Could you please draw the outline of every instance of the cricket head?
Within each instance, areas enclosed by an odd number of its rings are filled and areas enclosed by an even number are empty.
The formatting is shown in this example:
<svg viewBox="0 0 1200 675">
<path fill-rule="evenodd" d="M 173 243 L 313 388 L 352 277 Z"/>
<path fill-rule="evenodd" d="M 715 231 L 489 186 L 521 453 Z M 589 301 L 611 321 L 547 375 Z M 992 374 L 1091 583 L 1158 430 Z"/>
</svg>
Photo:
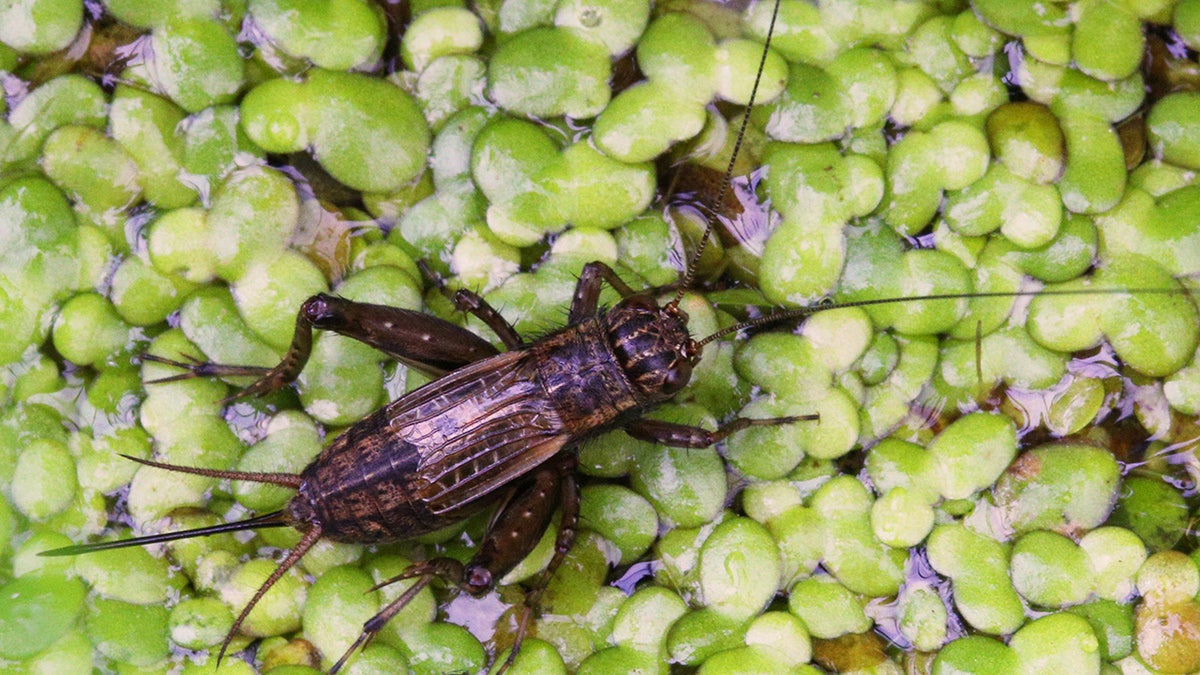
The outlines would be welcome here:
<svg viewBox="0 0 1200 675">
<path fill-rule="evenodd" d="M 661 306 L 652 296 L 639 294 L 624 299 L 606 314 L 606 327 L 608 340 L 618 360 L 637 392 L 645 398 L 647 403 L 666 401 L 686 385 L 703 351 L 688 333 L 688 315 L 674 301 Z"/>
</svg>

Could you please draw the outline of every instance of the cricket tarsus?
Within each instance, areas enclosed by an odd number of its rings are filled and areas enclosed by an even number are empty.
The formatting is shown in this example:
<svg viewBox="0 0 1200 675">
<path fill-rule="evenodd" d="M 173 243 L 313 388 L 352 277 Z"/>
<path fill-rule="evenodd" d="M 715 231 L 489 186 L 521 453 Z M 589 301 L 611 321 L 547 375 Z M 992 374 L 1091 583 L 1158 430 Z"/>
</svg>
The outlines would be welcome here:
<svg viewBox="0 0 1200 675">
<path fill-rule="evenodd" d="M 175 360 L 147 353 L 141 356 L 142 360 L 181 368 L 185 373 L 147 381 L 153 384 L 203 377 L 225 377 L 248 376 L 257 378 L 251 385 L 232 395 L 228 400 L 269 394 L 295 381 L 306 364 L 311 353 L 314 328 L 343 334 L 373 347 L 391 357 L 432 377 L 438 377 L 467 364 L 499 353 L 489 342 L 469 331 L 421 312 L 382 305 L 356 302 L 323 293 L 311 297 L 302 304 L 298 312 L 292 340 L 280 363 L 273 367 L 216 364 L 185 355 Z"/>
<path fill-rule="evenodd" d="M 157 363 L 181 369 L 186 372 L 180 374 L 148 380 L 145 384 L 160 384 L 196 378 L 211 377 L 223 377 L 246 376 L 261 377 L 271 369 L 253 366 L 228 366 L 206 362 L 188 354 L 181 354 L 181 360 L 171 359 L 148 353 L 144 353 L 139 356 L 141 361 Z"/>
</svg>

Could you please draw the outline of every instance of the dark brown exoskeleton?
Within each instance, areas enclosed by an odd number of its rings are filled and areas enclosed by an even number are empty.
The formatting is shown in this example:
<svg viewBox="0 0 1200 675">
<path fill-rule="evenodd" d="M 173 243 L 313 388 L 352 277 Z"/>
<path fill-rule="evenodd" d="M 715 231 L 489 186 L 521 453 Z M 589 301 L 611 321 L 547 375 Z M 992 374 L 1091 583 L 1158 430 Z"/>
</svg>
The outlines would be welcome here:
<svg viewBox="0 0 1200 675">
<path fill-rule="evenodd" d="M 41 555 L 70 555 L 257 528 L 291 526 L 304 534 L 240 613 L 222 645 L 221 656 L 257 601 L 320 539 L 365 544 L 405 540 L 449 526 L 491 505 L 499 503 L 479 550 L 466 564 L 448 557 L 420 562 L 378 586 L 415 578 L 417 582 L 365 623 L 361 635 L 330 670 L 335 673 L 424 587 L 439 577 L 475 595 L 487 592 L 534 549 L 558 508 L 560 521 L 552 559 L 528 592 L 506 666 L 513 661 L 546 585 L 573 545 L 580 504 L 573 449 L 584 440 L 616 427 L 636 438 L 679 447 L 707 447 L 743 428 L 815 419 L 814 415 L 761 419 L 735 418 L 714 431 L 644 418 L 644 414 L 672 398 L 688 381 L 706 343 L 739 329 L 811 314 L 814 308 L 784 311 L 727 328 L 698 341 L 691 338 L 679 294 L 664 304 L 629 287 L 604 262 L 586 264 L 575 291 L 567 326 L 532 343 L 523 342 L 512 327 L 476 293 L 460 290 L 453 296 L 457 307 L 482 319 L 509 349 L 502 353 L 469 330 L 420 312 L 355 302 L 321 293 L 302 304 L 292 345 L 280 364 L 273 369 L 176 361 L 146 354 L 143 359 L 183 368 L 186 372 L 155 381 L 164 382 L 202 376 L 259 376 L 256 382 L 235 396 L 266 394 L 295 380 L 309 357 L 313 328 L 333 331 L 361 341 L 438 379 L 393 401 L 345 430 L 298 475 L 199 469 L 128 457 L 147 466 L 211 477 L 277 484 L 297 490 L 284 509 L 246 520 L 197 529 L 56 549 Z M 606 312 L 597 307 L 602 281 L 615 288 L 623 299 Z M 962 295 L 932 295 L 907 300 L 955 299 Z M 978 293 L 969 297 L 1013 296 L 1009 293 Z M 849 304 L 866 305 L 896 301 L 887 299 Z"/>
<path fill-rule="evenodd" d="M 156 468 L 211 477 L 276 484 L 297 490 L 283 510 L 218 526 L 56 549 L 42 555 L 71 555 L 248 529 L 291 526 L 304 534 L 237 616 L 220 649 L 220 659 L 250 612 L 268 590 L 320 539 L 367 544 L 409 539 L 449 526 L 491 505 L 499 504 L 477 553 L 465 564 L 447 557 L 420 562 L 378 586 L 414 578 L 418 581 L 364 624 L 362 634 L 330 670 L 335 672 L 436 577 L 477 595 L 487 592 L 536 547 L 557 508 L 561 515 L 552 559 L 528 592 L 505 668 L 512 664 L 548 581 L 572 547 L 580 508 L 574 450 L 581 441 L 618 427 L 634 437 L 680 447 L 708 447 L 738 430 L 754 425 L 789 423 L 816 416 L 730 420 L 715 431 L 643 418 L 644 414 L 670 399 L 689 382 L 705 343 L 728 334 L 730 328 L 696 342 L 680 304 L 711 232 L 706 230 L 673 299 L 663 304 L 648 293 L 635 292 L 603 262 L 588 263 L 577 282 L 566 327 L 528 344 L 505 319 L 474 292 L 460 290 L 452 296 L 458 309 L 475 315 L 495 333 L 508 350 L 501 353 L 492 344 L 464 328 L 420 312 L 355 302 L 324 294 L 312 297 L 301 306 L 292 343 L 279 365 L 271 369 L 172 360 L 148 354 L 143 359 L 182 368 L 187 372 L 153 381 L 166 382 L 195 377 L 251 376 L 258 379 L 235 397 L 268 394 L 297 379 L 310 354 L 313 329 L 330 330 L 358 340 L 437 379 L 397 399 L 345 430 L 298 475 L 211 470 L 128 458 Z M 621 301 L 605 312 L 597 305 L 603 281 L 620 293 Z M 744 120 L 717 201 L 723 201 L 746 127 Z"/>
<path fill-rule="evenodd" d="M 572 449 L 585 439 L 618 426 L 637 438 L 686 447 L 706 447 L 745 426 L 791 422 L 802 418 L 734 419 L 715 431 L 645 419 L 641 415 L 673 397 L 689 381 L 703 346 L 690 337 L 678 297 L 662 305 L 654 297 L 631 290 L 605 263 L 588 263 L 577 285 L 567 327 L 528 344 L 477 294 L 459 290 L 455 304 L 483 319 L 510 350 L 501 353 L 473 333 L 426 314 L 320 295 L 310 298 L 301 308 L 291 349 L 274 369 L 178 362 L 149 355 L 145 359 L 182 367 L 188 372 L 159 381 L 199 376 L 260 375 L 260 379 L 238 395 L 261 394 L 283 387 L 298 376 L 308 358 L 314 328 L 334 331 L 362 341 L 440 378 L 390 403 L 346 430 L 298 475 L 208 470 L 134 459 L 146 465 L 205 476 L 280 484 L 298 491 L 283 510 L 241 522 L 139 538 L 58 549 L 47 554 L 67 555 L 251 528 L 291 525 L 305 534 L 240 613 L 225 641 L 225 647 L 261 596 L 320 539 L 368 544 L 404 540 L 451 525 L 501 499 L 501 504 L 477 554 L 465 565 L 446 557 L 419 563 L 387 583 L 415 577 L 421 580 L 365 624 L 361 638 L 335 665 L 334 672 L 434 577 L 441 577 L 474 594 L 486 592 L 534 548 L 558 506 L 562 517 L 552 560 L 529 594 L 511 654 L 515 654 L 545 585 L 574 543 L 579 498 Z M 623 300 L 606 312 L 597 303 L 602 279 L 618 290 Z"/>
</svg>

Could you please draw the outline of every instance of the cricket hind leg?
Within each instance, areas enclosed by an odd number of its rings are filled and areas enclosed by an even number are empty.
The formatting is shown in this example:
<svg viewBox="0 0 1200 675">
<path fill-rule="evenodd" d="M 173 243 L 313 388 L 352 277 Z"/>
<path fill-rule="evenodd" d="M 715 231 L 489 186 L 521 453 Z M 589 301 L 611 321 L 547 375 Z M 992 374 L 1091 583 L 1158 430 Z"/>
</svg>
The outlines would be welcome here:
<svg viewBox="0 0 1200 675">
<path fill-rule="evenodd" d="M 498 336 L 507 349 L 511 350 L 524 346 L 525 343 L 513 325 L 509 322 L 480 295 L 470 290 L 460 289 L 452 294 L 451 299 L 458 310 L 474 315 L 484 323 L 494 334 Z"/>
<path fill-rule="evenodd" d="M 478 597 L 493 589 L 497 581 L 528 556 L 537 545 L 549 524 L 556 506 L 561 503 L 561 517 L 553 556 L 527 593 L 519 615 L 517 629 L 509 656 L 498 672 L 503 673 L 513 663 L 550 579 L 561 564 L 574 542 L 579 512 L 579 486 L 573 475 L 575 459 L 570 456 L 537 470 L 531 481 L 502 505 L 490 524 L 479 550 L 466 565 L 452 558 L 437 558 L 414 564 L 400 574 L 376 584 L 375 589 L 408 579 L 417 579 L 416 583 L 364 623 L 362 632 L 331 669 L 331 675 L 339 671 L 354 652 L 365 646 L 434 579 L 440 579 Z"/>
<path fill-rule="evenodd" d="M 726 438 L 737 431 L 754 426 L 771 426 L 789 424 L 804 421 L 818 421 L 820 416 L 813 414 L 770 418 L 736 418 L 722 425 L 715 432 L 696 426 L 671 423 L 647 418 L 640 418 L 627 423 L 623 428 L 626 433 L 637 439 L 661 444 L 673 447 L 690 448 L 703 448 L 708 447 Z"/>
<path fill-rule="evenodd" d="M 153 380 L 148 383 L 162 383 L 198 377 L 255 376 L 258 380 L 230 398 L 261 396 L 282 388 L 296 379 L 305 366 L 311 353 L 314 329 L 336 332 L 376 348 L 391 357 L 434 377 L 498 353 L 490 343 L 465 329 L 443 320 L 421 312 L 388 306 L 357 302 L 320 293 L 305 301 L 299 310 L 292 342 L 279 364 L 272 368 L 209 363 L 185 356 L 189 361 L 173 360 L 150 354 L 141 355 L 144 360 L 183 368 L 183 373 Z"/>
<path fill-rule="evenodd" d="M 223 659 L 233 639 L 253 609 L 271 588 L 316 544 L 323 534 L 320 526 L 314 526 L 309 531 L 305 532 L 301 540 L 277 566 L 264 583 L 258 588 L 253 596 L 234 621 L 222 643 L 217 660 L 218 666 Z"/>
<path fill-rule="evenodd" d="M 463 575 L 463 564 L 457 560 L 449 558 L 436 558 L 431 560 L 414 564 L 399 575 L 386 579 L 372 587 L 372 591 L 408 579 L 418 579 L 415 583 L 364 623 L 359 636 L 345 651 L 329 671 L 330 675 L 336 675 L 356 651 L 367 646 L 389 621 L 405 608 L 419 593 L 435 579 L 439 578 L 457 584 Z"/>
<path fill-rule="evenodd" d="M 535 614 L 540 613 L 542 598 L 551 580 L 573 546 L 577 535 L 581 496 L 579 484 L 574 475 L 575 460 L 572 455 L 559 479 L 559 499 L 561 515 L 552 558 L 527 592 L 519 616 L 513 644 L 505 661 L 497 671 L 497 675 L 501 675 L 513 665 Z"/>
</svg>

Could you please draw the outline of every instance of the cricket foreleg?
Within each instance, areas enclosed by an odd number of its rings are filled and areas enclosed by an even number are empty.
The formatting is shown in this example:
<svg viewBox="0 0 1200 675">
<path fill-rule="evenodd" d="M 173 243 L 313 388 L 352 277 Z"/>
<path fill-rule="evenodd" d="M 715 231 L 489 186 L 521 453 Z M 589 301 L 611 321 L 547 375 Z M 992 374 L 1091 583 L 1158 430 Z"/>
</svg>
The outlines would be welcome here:
<svg viewBox="0 0 1200 675">
<path fill-rule="evenodd" d="M 576 286 L 570 310 L 568 323 L 573 324 L 583 319 L 592 317 L 596 315 L 601 287 L 601 280 L 605 281 L 619 293 L 622 298 L 627 298 L 637 293 L 623 281 L 609 265 L 598 261 L 593 261 L 585 265 Z"/>
<path fill-rule="evenodd" d="M 700 427 L 671 423 L 652 419 L 642 418 L 628 423 L 622 428 L 631 436 L 637 439 L 675 447 L 690 448 L 703 448 L 708 447 L 724 439 L 735 432 L 753 426 L 769 426 L 819 420 L 819 416 L 814 414 L 760 419 L 736 418 L 722 425 L 717 430 L 711 431 Z"/>
</svg>

